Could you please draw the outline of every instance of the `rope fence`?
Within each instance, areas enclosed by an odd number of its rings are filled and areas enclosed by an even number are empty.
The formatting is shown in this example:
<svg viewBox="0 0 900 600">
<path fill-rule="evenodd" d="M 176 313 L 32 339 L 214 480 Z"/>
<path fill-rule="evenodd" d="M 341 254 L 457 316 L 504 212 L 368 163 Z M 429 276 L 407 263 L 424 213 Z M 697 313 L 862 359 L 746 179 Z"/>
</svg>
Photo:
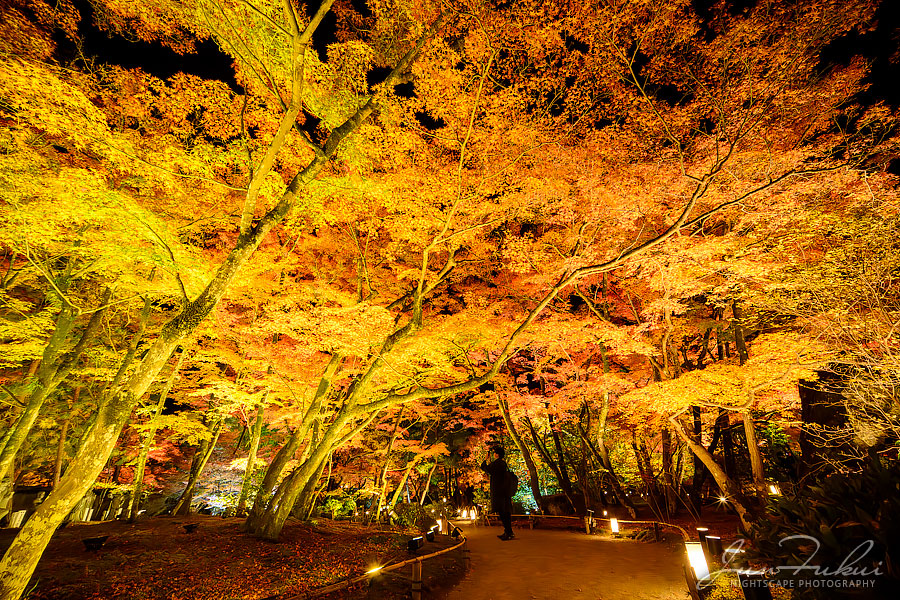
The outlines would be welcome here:
<svg viewBox="0 0 900 600">
<path fill-rule="evenodd" d="M 422 562 L 461 548 L 465 565 L 468 569 L 470 556 L 467 541 L 464 536 L 461 541 L 454 545 L 429 554 L 408 559 L 401 562 L 374 569 L 356 577 L 346 579 L 329 585 L 292 596 L 279 596 L 279 600 L 305 600 L 338 591 L 367 580 L 379 574 L 396 570 L 412 564 L 412 600 L 421 600 L 422 584 Z"/>
<path fill-rule="evenodd" d="M 513 519 L 522 518 L 528 519 L 529 523 L 529 528 L 533 529 L 536 524 L 540 521 L 548 519 L 564 519 L 575 520 L 584 523 L 585 529 L 587 533 L 591 533 L 593 524 L 599 521 L 605 521 L 609 524 L 612 519 L 608 517 L 603 517 L 563 515 L 551 515 L 533 514 L 515 514 L 511 515 Z M 628 520 L 616 519 L 618 524 L 625 524 L 648 525 L 653 527 L 656 538 L 659 540 L 659 533 L 661 528 L 668 528 L 676 530 L 682 535 L 685 541 L 690 540 L 688 532 L 682 526 L 657 520 Z M 492 517 L 486 513 L 482 513 L 479 518 L 471 521 L 477 526 L 477 521 L 483 518 L 485 524 L 490 525 Z"/>
</svg>

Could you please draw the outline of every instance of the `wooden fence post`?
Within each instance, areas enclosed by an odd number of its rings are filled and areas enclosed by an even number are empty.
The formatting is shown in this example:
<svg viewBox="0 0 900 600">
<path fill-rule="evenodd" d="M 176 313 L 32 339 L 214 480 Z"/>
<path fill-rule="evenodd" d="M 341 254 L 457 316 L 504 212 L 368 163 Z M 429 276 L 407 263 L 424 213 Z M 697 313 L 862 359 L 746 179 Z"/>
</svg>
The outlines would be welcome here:
<svg viewBox="0 0 900 600">
<path fill-rule="evenodd" d="M 412 600 L 422 600 L 422 563 L 421 559 L 418 559 L 412 563 L 412 595 L 411 593 Z"/>
</svg>

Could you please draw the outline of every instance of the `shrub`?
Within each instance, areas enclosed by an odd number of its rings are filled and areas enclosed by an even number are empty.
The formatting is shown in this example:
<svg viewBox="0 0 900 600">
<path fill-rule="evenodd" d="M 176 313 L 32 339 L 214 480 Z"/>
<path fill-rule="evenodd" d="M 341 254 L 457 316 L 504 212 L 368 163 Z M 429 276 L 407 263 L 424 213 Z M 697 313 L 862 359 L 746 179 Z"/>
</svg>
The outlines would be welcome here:
<svg viewBox="0 0 900 600">
<path fill-rule="evenodd" d="M 875 587 L 862 594 L 858 592 L 847 593 L 846 597 L 895 598 L 900 597 L 898 562 L 900 558 L 900 464 L 883 465 L 880 459 L 873 455 L 861 472 L 832 474 L 809 487 L 799 489 L 794 497 L 778 496 L 771 498 L 765 514 L 757 521 L 750 533 L 753 545 L 748 554 L 772 567 L 808 564 L 819 566 L 833 572 L 844 565 L 868 570 L 870 574 L 877 568 L 880 574 L 846 578 L 851 579 L 875 579 Z M 846 596 L 835 588 L 795 588 L 794 598 L 835 598 Z M 809 571 L 800 571 L 799 578 L 817 577 Z"/>
</svg>

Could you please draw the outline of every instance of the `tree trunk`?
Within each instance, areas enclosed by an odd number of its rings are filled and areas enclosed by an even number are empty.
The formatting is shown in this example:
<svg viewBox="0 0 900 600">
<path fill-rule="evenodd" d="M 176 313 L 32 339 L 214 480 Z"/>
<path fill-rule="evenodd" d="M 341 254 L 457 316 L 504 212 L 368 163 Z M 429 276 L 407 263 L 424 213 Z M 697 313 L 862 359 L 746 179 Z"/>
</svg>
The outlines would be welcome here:
<svg viewBox="0 0 900 600">
<path fill-rule="evenodd" d="M 70 412 L 61 425 L 54 466 L 53 487 L 55 488 L 58 484 L 62 474 L 62 468 L 65 455 L 65 446 L 67 438 L 68 429 L 72 418 Z M 69 404 L 70 411 L 73 404 L 77 404 L 81 390 L 81 385 L 74 389 L 72 401 Z"/>
<path fill-rule="evenodd" d="M 256 419 L 251 432 L 251 438 L 250 445 L 245 472 L 242 484 L 241 493 L 237 504 L 236 511 L 239 514 L 243 514 L 248 496 L 252 485 L 252 480 L 256 465 L 256 459 L 262 431 L 265 401 L 265 398 L 258 408 Z M 265 396 L 268 397 L 268 391 Z"/>
<path fill-rule="evenodd" d="M 730 413 L 725 409 L 720 409 L 717 421 L 717 426 L 719 427 L 723 452 L 725 470 L 729 478 L 735 479 L 737 472 L 734 449 L 734 444 L 730 420 Z"/>
<path fill-rule="evenodd" d="M 186 487 L 172 511 L 172 515 L 186 515 L 190 514 L 190 507 L 195 487 L 216 446 L 220 434 L 223 427 L 224 421 L 219 419 L 211 430 L 211 436 L 209 440 L 204 440 L 198 448 L 193 457 L 190 475 Z"/>
<path fill-rule="evenodd" d="M 532 439 L 538 451 L 545 463 L 553 472 L 557 480 L 573 511 L 575 511 L 576 507 L 571 494 L 571 488 L 565 487 L 562 474 L 549 452 L 540 439 L 536 430 L 530 418 L 526 417 L 524 420 L 532 437 Z"/>
<path fill-rule="evenodd" d="M 664 492 L 665 501 L 667 516 L 674 515 L 677 509 L 677 494 L 675 478 L 673 456 L 671 435 L 667 427 L 663 426 L 661 430 L 662 462 L 662 468 L 665 487 Z"/>
<path fill-rule="evenodd" d="M 279 487 L 263 514 L 257 522 L 251 523 L 252 531 L 264 539 L 277 540 L 286 519 L 298 499 L 309 494 L 308 485 L 314 485 L 320 471 L 326 458 L 334 449 L 347 441 L 367 426 L 378 415 L 377 410 L 361 420 L 344 435 L 344 431 L 353 418 L 353 410 L 345 405 L 325 431 L 320 441 L 311 449 L 308 457 Z"/>
<path fill-rule="evenodd" d="M 311 427 L 321 418 L 321 412 L 326 398 L 331 387 L 331 383 L 343 360 L 342 354 L 333 353 L 321 377 L 312 401 L 309 406 L 300 425 L 296 428 L 282 448 L 277 452 L 275 457 L 268 466 L 244 526 L 246 530 L 253 532 L 262 521 L 264 515 L 276 492 L 276 488 L 288 463 L 292 460 Z"/>
<path fill-rule="evenodd" d="M 374 514 L 372 520 L 377 520 L 380 518 L 381 510 L 383 506 L 387 491 L 387 476 L 391 459 L 390 454 L 393 448 L 394 443 L 399 435 L 400 425 L 403 413 L 402 407 L 397 417 L 391 437 L 385 451 L 385 459 L 378 479 L 379 485 L 379 494 L 377 506 Z"/>
<path fill-rule="evenodd" d="M 134 484 L 130 501 L 129 514 L 129 522 L 134 522 L 138 516 L 143 490 L 143 481 L 145 473 L 147 459 L 156 435 L 157 428 L 156 424 L 164 408 L 166 400 L 173 386 L 178 373 L 182 366 L 187 352 L 187 348 L 183 348 L 181 353 L 161 392 L 154 411 L 150 418 L 150 429 L 144 433 L 141 448 L 135 469 Z"/>
<path fill-rule="evenodd" d="M 576 496 L 573 485 L 568 473 L 568 462 L 562 446 L 558 430 L 556 424 L 555 418 L 552 413 L 548 413 L 548 421 L 552 438 L 557 452 L 559 469 L 562 478 L 561 482 L 571 502 Z"/>
<path fill-rule="evenodd" d="M 295 512 L 302 520 L 309 521 L 312 517 L 312 513 L 316 506 L 316 502 L 322 491 L 327 489 L 331 477 L 332 469 L 332 455 L 329 455 L 326 461 L 324 461 L 315 478 L 311 479 L 310 483 L 304 490 L 297 502 L 298 507 Z M 328 468 L 328 473 L 323 482 L 319 486 L 319 480 L 321 480 L 326 463 Z"/>
<path fill-rule="evenodd" d="M 74 310 L 65 305 L 57 318 L 56 326 L 45 348 L 42 358 L 35 375 L 35 386 L 11 430 L 4 440 L 4 445 L 0 453 L 0 481 L 11 474 L 16 455 L 30 432 L 46 400 L 75 367 L 79 359 L 99 329 L 106 307 L 94 312 L 72 351 L 62 354 L 66 339 L 73 328 L 77 315 Z M 107 289 L 101 302 L 103 306 L 108 305 L 112 292 Z"/>
<path fill-rule="evenodd" d="M 741 412 L 750 459 L 755 492 L 759 500 L 763 501 L 766 495 L 766 488 L 764 467 L 755 430 L 755 424 L 749 409 Z"/>
<path fill-rule="evenodd" d="M 725 497 L 734 507 L 745 531 L 749 531 L 752 517 L 749 511 L 743 502 L 740 487 L 719 465 L 711 454 L 701 444 L 694 440 L 685 432 L 677 418 L 671 416 L 669 419 L 675 431 L 684 441 L 691 450 L 701 460 L 712 475 Z"/>
<path fill-rule="evenodd" d="M 424 505 L 426 497 L 428 493 L 433 475 L 438 466 L 437 460 L 436 460 L 429 471 L 421 496 L 419 503 L 420 505 Z"/>
<path fill-rule="evenodd" d="M 411 459 L 408 464 L 401 479 L 399 484 L 387 506 L 388 515 L 393 510 L 402 495 L 403 490 L 410 475 L 412 470 L 415 467 L 416 461 Z"/>
<path fill-rule="evenodd" d="M 254 253 L 264 238 L 294 207 L 299 193 L 318 175 L 346 138 L 360 127 L 376 109 L 377 96 L 372 96 L 345 121 L 331 132 L 322 147 L 318 149 L 310 163 L 294 176 L 276 204 L 253 226 L 241 231 L 233 248 L 203 292 L 193 301 L 187 303 L 183 311 L 165 325 L 136 368 L 124 384 L 112 386 L 104 394 L 93 425 L 59 485 L 41 505 L 21 530 L 7 550 L 0 564 L 0 600 L 15 600 L 22 595 L 42 553 L 57 527 L 88 490 L 105 464 L 131 412 L 181 340 L 190 335 L 209 314 L 223 296 L 240 269 Z M 424 45 L 450 17 L 444 13 L 399 61 L 383 83 L 385 89 L 390 89 L 415 60 Z M 325 0 L 315 18 L 311 20 L 303 35 L 311 36 L 321 21 L 320 15 L 330 9 L 331 1 Z M 292 94 L 302 96 L 302 82 L 297 78 L 293 83 Z M 292 128 L 295 119 L 285 119 Z"/>
<path fill-rule="evenodd" d="M 529 449 L 514 426 L 509 409 L 508 404 L 505 399 L 498 395 L 498 405 L 508 433 L 522 456 L 529 474 L 529 482 L 533 497 L 536 504 L 539 508 L 542 506 L 542 497 L 536 465 Z"/>
<path fill-rule="evenodd" d="M 764 468 L 750 408 L 741 412 L 750 461 L 754 486 L 757 497 L 761 501 L 765 498 L 766 492 Z M 735 343 L 739 356 L 740 364 L 744 365 L 749 358 L 742 321 L 743 315 L 740 305 L 735 301 L 732 305 Z"/>
</svg>

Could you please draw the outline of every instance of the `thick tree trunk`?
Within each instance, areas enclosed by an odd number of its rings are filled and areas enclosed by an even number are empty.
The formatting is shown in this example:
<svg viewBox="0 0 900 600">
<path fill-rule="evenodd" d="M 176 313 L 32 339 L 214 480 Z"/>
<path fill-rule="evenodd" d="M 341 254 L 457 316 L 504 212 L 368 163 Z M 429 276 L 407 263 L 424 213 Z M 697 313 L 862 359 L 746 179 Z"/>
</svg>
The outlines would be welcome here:
<svg viewBox="0 0 900 600">
<path fill-rule="evenodd" d="M 218 420 L 214 426 L 210 431 L 211 436 L 209 440 L 204 440 L 198 448 L 192 461 L 190 476 L 185 489 L 179 499 L 172 511 L 172 514 L 179 515 L 186 515 L 190 514 L 190 507 L 195 487 L 217 444 L 218 439 L 224 424 L 224 420 Z"/>
<path fill-rule="evenodd" d="M 540 508 L 542 505 L 542 497 L 536 465 L 529 449 L 514 426 L 508 404 L 505 399 L 498 395 L 498 405 L 509 435 L 522 456 L 529 474 L 529 483 L 535 503 Z"/>
<path fill-rule="evenodd" d="M 123 385 L 110 386 L 98 410 L 97 418 L 57 489 L 42 504 L 21 530 L 7 550 L 0 564 L 0 600 L 17 600 L 23 593 L 43 551 L 56 528 L 88 490 L 105 464 L 129 415 L 181 340 L 190 335 L 215 307 L 240 269 L 249 259 L 272 228 L 283 220 L 295 204 L 299 192 L 316 177 L 344 140 L 361 126 L 377 108 L 378 95 L 373 95 L 343 123 L 334 129 L 308 165 L 295 175 L 278 201 L 254 226 L 242 230 L 236 243 L 205 290 L 193 301 L 187 304 L 182 313 L 167 323 L 134 371 Z M 443 13 L 418 41 L 414 47 L 402 57 L 383 83 L 385 89 L 390 89 L 408 69 L 426 43 L 450 17 Z M 303 33 L 292 42 L 304 48 L 331 5 L 330 0 L 325 0 Z M 292 102 L 299 106 L 302 99 L 302 82 L 297 75 L 292 83 Z M 293 66 L 298 76 L 305 53 L 300 53 L 299 63 Z M 287 118 L 290 128 L 294 126 L 294 118 Z M 371 412 L 377 413 L 377 405 Z"/>
<path fill-rule="evenodd" d="M 241 488 L 241 493 L 236 508 L 237 514 L 243 514 L 245 507 L 252 485 L 252 480 L 256 465 L 256 459 L 262 431 L 265 399 L 258 409 L 256 418 L 251 433 L 251 438 L 246 467 Z M 265 396 L 268 397 L 268 391 Z"/>
</svg>

